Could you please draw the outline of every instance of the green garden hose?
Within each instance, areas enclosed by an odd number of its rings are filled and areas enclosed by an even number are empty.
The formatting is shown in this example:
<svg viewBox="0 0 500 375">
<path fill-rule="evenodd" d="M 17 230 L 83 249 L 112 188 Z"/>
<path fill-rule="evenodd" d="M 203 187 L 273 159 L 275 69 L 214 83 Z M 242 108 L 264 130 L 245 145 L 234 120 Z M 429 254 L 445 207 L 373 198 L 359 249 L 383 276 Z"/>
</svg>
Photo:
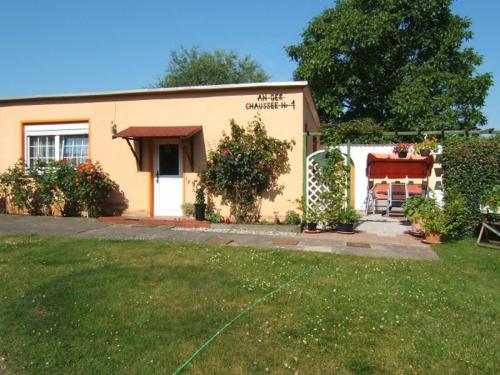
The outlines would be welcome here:
<svg viewBox="0 0 500 375">
<path fill-rule="evenodd" d="M 251 310 L 257 305 L 269 298 L 276 293 L 302 277 L 313 272 L 316 267 L 315 266 L 311 266 L 288 281 L 277 288 L 268 293 L 264 296 L 256 300 L 250 305 L 238 313 L 232 320 L 227 323 L 221 328 L 213 335 L 207 340 L 183 363 L 171 374 L 173 375 L 177 375 L 187 367 L 201 351 L 203 351 L 210 343 L 235 322 Z"/>
</svg>

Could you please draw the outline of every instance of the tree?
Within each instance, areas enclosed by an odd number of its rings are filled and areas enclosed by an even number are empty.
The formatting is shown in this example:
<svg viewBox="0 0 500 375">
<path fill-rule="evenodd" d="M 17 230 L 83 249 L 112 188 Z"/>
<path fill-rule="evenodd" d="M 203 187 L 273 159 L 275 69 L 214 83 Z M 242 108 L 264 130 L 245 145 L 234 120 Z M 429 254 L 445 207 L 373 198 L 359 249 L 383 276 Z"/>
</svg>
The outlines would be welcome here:
<svg viewBox="0 0 500 375">
<path fill-rule="evenodd" d="M 288 152 L 293 147 L 294 141 L 281 140 L 268 136 L 261 118 L 256 116 L 246 129 L 240 126 L 231 119 L 231 134 L 222 138 L 215 149 L 209 152 L 205 168 L 200 174 L 201 183 L 207 188 L 208 193 L 222 198 L 222 204 L 230 204 L 230 212 L 235 217 L 237 222 L 253 222 L 259 220 L 262 196 L 267 193 L 271 195 L 279 193 L 278 179 L 280 175 L 290 172 Z"/>
<path fill-rule="evenodd" d="M 303 34 L 303 43 L 287 47 L 288 55 L 299 64 L 294 74 L 294 78 L 309 80 L 322 121 L 333 123 L 370 118 L 374 121 L 383 125 L 385 130 L 419 130 L 472 129 L 484 124 L 486 119 L 481 110 L 488 90 L 492 83 L 492 77 L 490 73 L 479 74 L 476 70 L 483 60 L 471 47 L 463 47 L 463 43 L 471 39 L 470 20 L 453 14 L 450 9 L 452 0 L 337 0 L 335 7 L 327 10 L 312 20 Z"/>
<path fill-rule="evenodd" d="M 189 49 L 181 47 L 180 51 L 172 50 L 170 54 L 170 60 L 167 66 L 165 76 L 156 83 L 154 87 L 173 87 L 199 85 L 208 85 L 238 83 L 261 82 L 268 80 L 269 76 L 265 73 L 260 64 L 247 55 L 241 59 L 235 51 L 216 50 L 212 52 L 205 51 L 201 51 L 196 46 Z"/>
</svg>

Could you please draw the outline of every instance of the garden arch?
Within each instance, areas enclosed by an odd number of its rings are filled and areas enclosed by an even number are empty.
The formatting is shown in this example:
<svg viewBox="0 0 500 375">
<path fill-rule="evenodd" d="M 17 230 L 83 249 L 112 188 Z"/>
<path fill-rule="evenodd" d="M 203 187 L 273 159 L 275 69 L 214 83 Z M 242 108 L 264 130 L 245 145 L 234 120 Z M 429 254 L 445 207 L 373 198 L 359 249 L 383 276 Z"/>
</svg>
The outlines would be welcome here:
<svg viewBox="0 0 500 375">
<path fill-rule="evenodd" d="M 306 157 L 306 182 L 305 201 L 306 207 L 310 207 L 313 205 L 322 208 L 322 204 L 320 196 L 322 192 L 326 191 L 327 187 L 316 179 L 316 171 L 321 167 L 324 156 L 325 150 L 323 149 L 314 152 Z M 346 163 L 349 159 L 350 168 L 350 172 L 348 180 L 349 206 L 354 207 L 354 186 L 355 166 L 352 160 L 349 156 L 349 154 L 343 154 Z"/>
</svg>

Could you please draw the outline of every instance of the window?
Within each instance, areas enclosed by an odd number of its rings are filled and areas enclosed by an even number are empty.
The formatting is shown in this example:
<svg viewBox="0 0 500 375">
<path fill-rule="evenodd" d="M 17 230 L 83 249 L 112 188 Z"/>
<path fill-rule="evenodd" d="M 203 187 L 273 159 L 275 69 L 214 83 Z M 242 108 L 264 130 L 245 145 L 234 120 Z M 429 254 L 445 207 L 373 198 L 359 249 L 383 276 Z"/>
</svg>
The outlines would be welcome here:
<svg viewBox="0 0 500 375">
<path fill-rule="evenodd" d="M 45 162 L 57 160 L 71 160 L 78 164 L 88 159 L 88 123 L 70 123 L 66 124 L 25 125 L 25 159 L 29 167 L 33 166 L 37 161 L 41 161 Z"/>
</svg>

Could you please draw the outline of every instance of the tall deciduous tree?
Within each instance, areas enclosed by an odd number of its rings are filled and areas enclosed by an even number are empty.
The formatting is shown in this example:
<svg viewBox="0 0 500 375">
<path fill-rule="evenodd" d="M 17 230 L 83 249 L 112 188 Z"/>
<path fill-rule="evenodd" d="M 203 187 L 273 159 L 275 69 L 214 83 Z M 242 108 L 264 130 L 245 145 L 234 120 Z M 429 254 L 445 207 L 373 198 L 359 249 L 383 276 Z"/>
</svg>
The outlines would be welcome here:
<svg viewBox="0 0 500 375">
<path fill-rule="evenodd" d="M 337 0 L 335 7 L 327 10 L 312 20 L 303 34 L 303 43 L 287 47 L 287 53 L 299 64 L 293 77 L 308 80 L 312 87 L 318 109 L 323 121 L 338 122 L 370 118 L 383 125 L 386 130 L 473 129 L 487 121 L 481 110 L 488 90 L 492 83 L 492 77 L 490 73 L 480 74 L 476 70 L 483 60 L 471 47 L 464 47 L 463 43 L 471 39 L 470 20 L 453 14 L 451 10 L 452 0 Z"/>
<path fill-rule="evenodd" d="M 179 50 L 172 50 L 170 56 L 170 60 L 167 66 L 165 76 L 158 81 L 155 85 L 157 87 L 173 87 L 197 85 L 204 85 L 257 82 L 262 82 L 268 80 L 269 78 L 262 68 L 261 65 L 249 56 L 241 58 L 235 51 L 215 50 L 213 52 L 201 51 L 196 46 L 189 49 L 183 47 Z"/>
</svg>

